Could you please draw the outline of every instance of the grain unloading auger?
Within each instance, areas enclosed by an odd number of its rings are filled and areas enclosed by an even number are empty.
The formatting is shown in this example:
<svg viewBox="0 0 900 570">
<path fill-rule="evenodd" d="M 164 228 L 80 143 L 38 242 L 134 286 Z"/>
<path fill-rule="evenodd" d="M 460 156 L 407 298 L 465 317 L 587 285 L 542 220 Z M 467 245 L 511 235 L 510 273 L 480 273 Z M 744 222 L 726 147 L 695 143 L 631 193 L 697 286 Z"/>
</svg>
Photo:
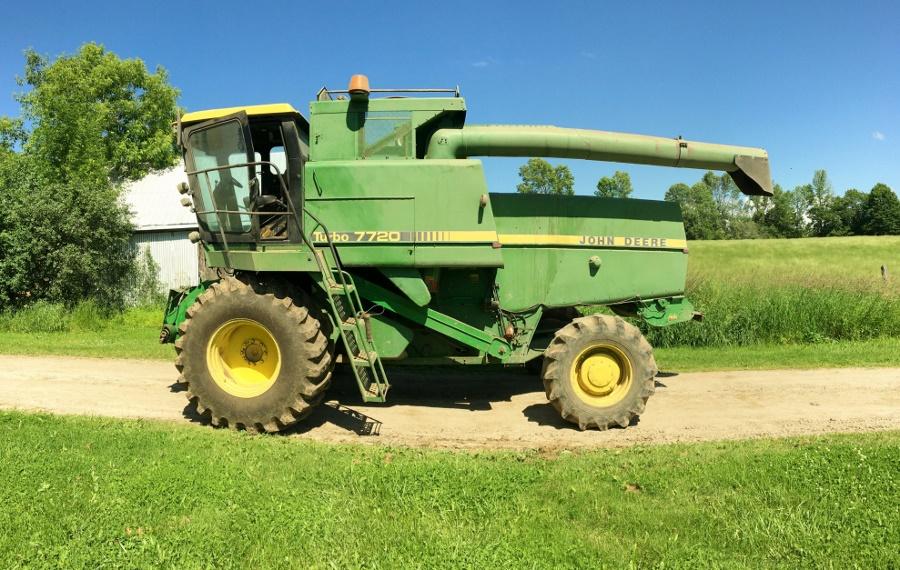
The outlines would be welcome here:
<svg viewBox="0 0 900 570">
<path fill-rule="evenodd" d="M 171 293 L 160 340 L 175 343 L 178 367 L 189 398 L 212 424 L 261 431 L 279 431 L 299 421 L 323 399 L 338 353 L 354 376 L 365 402 L 384 402 L 390 389 L 383 363 L 539 365 L 549 400 L 564 418 L 582 427 L 628 426 L 643 410 L 657 372 L 650 345 L 625 315 L 662 327 L 689 320 L 696 314 L 684 295 L 688 250 L 679 207 L 669 202 L 588 197 L 488 193 L 479 156 L 562 157 L 728 171 L 745 195 L 771 195 L 768 159 L 764 150 L 627 134 L 549 127 L 465 126 L 465 101 L 453 90 L 406 90 L 418 96 L 374 98 L 370 94 L 405 90 L 370 90 L 366 78 L 355 75 L 348 91 L 322 91 L 310 107 L 310 121 L 285 103 L 187 113 L 177 127 L 190 184 L 181 186 L 183 204 L 195 208 L 206 265 L 215 273 L 198 287 Z M 608 306 L 616 315 L 579 316 L 576 306 Z"/>
</svg>

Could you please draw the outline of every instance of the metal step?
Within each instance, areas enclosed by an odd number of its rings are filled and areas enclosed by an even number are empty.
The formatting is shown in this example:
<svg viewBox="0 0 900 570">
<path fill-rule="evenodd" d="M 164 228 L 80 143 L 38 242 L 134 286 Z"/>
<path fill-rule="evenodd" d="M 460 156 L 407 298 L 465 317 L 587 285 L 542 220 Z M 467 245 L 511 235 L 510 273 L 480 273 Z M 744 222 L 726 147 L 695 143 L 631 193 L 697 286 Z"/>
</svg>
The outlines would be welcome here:
<svg viewBox="0 0 900 570">
<path fill-rule="evenodd" d="M 334 284 L 328 286 L 329 292 L 333 295 L 339 295 L 348 296 L 356 291 L 355 286 L 351 284 L 347 284 L 346 287 L 338 283 Z"/>
<path fill-rule="evenodd" d="M 352 358 L 353 366 L 373 367 L 373 362 L 366 358 L 362 355 L 357 355 Z"/>
<path fill-rule="evenodd" d="M 351 370 L 357 383 L 364 402 L 384 402 L 390 386 L 381 361 L 366 327 L 366 322 L 360 318 L 364 313 L 361 300 L 351 275 L 342 269 L 337 251 L 329 238 L 328 247 L 316 247 L 307 236 L 307 242 L 314 250 L 315 256 L 321 275 L 320 284 L 328 293 L 327 297 L 334 321 L 339 324 L 338 328 L 349 362 Z M 326 237 L 331 235 L 325 230 Z"/>
</svg>

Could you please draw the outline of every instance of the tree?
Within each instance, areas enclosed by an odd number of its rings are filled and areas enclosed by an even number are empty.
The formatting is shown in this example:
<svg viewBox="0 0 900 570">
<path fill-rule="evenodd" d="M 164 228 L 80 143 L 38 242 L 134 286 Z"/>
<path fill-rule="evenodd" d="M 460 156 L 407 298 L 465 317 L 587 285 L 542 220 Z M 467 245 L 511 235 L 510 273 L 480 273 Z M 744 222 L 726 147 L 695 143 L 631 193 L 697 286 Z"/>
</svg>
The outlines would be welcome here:
<svg viewBox="0 0 900 570">
<path fill-rule="evenodd" d="M 673 184 L 665 194 L 665 200 L 676 202 L 680 205 L 687 238 L 693 240 L 700 240 L 721 239 L 725 237 L 725 228 L 713 198 L 711 189 L 701 181 L 692 186 L 682 183 Z"/>
<path fill-rule="evenodd" d="M 810 234 L 817 237 L 823 237 L 833 235 L 843 235 L 844 230 L 841 218 L 834 210 L 834 202 L 835 198 L 832 186 L 824 169 L 815 170 L 812 182 L 809 186 L 809 191 L 806 195 L 809 201 L 808 212 Z"/>
<path fill-rule="evenodd" d="M 862 211 L 868 197 L 867 194 L 855 189 L 848 189 L 843 196 L 837 196 L 832 202 L 831 209 L 837 220 L 836 227 L 828 234 L 837 236 L 844 235 L 860 235 L 863 233 L 862 226 Z"/>
<path fill-rule="evenodd" d="M 789 207 L 793 210 L 797 225 L 796 231 L 796 235 L 782 237 L 803 237 L 809 235 L 809 228 L 808 224 L 809 216 L 809 207 L 812 202 L 813 190 L 810 184 L 796 186 L 792 191 L 786 191 L 784 196 L 788 199 Z"/>
<path fill-rule="evenodd" d="M 861 228 L 866 235 L 900 235 L 900 202 L 891 188 L 880 182 L 873 187 L 868 196 L 861 215 Z"/>
<path fill-rule="evenodd" d="M 116 182 L 143 177 L 149 170 L 164 168 L 173 165 L 177 155 L 171 128 L 176 112 L 177 90 L 169 85 L 165 69 L 159 68 L 151 74 L 141 59 L 121 59 L 98 44 L 87 43 L 74 55 L 63 55 L 53 62 L 32 50 L 26 52 L 25 75 L 17 81 L 27 90 L 18 96 L 25 120 L 34 126 L 25 138 L 26 150 L 34 154 L 42 164 L 64 174 L 68 178 L 100 178 Z"/>
<path fill-rule="evenodd" d="M 743 196 L 739 189 L 729 174 L 723 173 L 718 175 L 711 171 L 707 171 L 701 179 L 701 183 L 709 188 L 725 233 L 724 237 L 731 239 L 749 239 L 758 235 L 759 230 L 752 218 L 755 204 Z"/>
<path fill-rule="evenodd" d="M 71 303 L 93 296 L 105 304 L 117 304 L 124 297 L 129 275 L 134 269 L 134 253 L 128 245 L 133 227 L 120 195 L 120 182 L 144 175 L 150 169 L 173 165 L 176 155 L 170 123 L 177 110 L 175 102 L 177 91 L 167 84 L 166 73 L 161 68 L 151 75 L 140 59 L 123 60 L 95 44 L 86 44 L 75 54 L 52 61 L 31 51 L 26 52 L 25 76 L 19 80 L 25 90 L 17 96 L 22 108 L 22 118 L 0 118 L 0 308 L 42 300 Z"/>
<path fill-rule="evenodd" d="M 763 234 L 769 237 L 782 238 L 801 237 L 803 232 L 802 223 L 797 211 L 797 199 L 793 192 L 784 190 L 777 183 L 773 188 L 773 195 L 769 200 L 769 204 L 765 211 L 761 213 L 757 221 L 762 230 Z"/>
<path fill-rule="evenodd" d="M 7 155 L 13 152 L 17 144 L 24 140 L 24 136 L 23 123 L 21 119 L 14 119 L 0 115 L 0 155 Z"/>
<path fill-rule="evenodd" d="M 133 230 L 126 208 L 119 198 L 117 188 L 107 183 L 73 181 L 61 182 L 42 175 L 32 164 L 19 169 L 19 177 L 4 188 L 0 232 L 0 305 L 20 305 L 42 300 L 72 304 L 87 298 L 94 298 L 103 305 L 114 306 L 121 302 L 127 281 L 133 268 L 134 255 L 129 248 L 129 239 Z M 32 157 L 25 157 L 23 163 L 33 162 Z"/>
<path fill-rule="evenodd" d="M 596 187 L 595 196 L 611 198 L 629 198 L 633 191 L 630 176 L 627 172 L 617 170 L 612 177 L 602 177 L 598 182 Z"/>
<path fill-rule="evenodd" d="M 553 166 L 545 160 L 540 158 L 532 158 L 519 168 L 519 175 L 523 181 L 517 186 L 517 192 L 528 194 L 532 193 L 540 194 L 574 195 L 574 178 L 569 168 L 564 165 Z"/>
</svg>

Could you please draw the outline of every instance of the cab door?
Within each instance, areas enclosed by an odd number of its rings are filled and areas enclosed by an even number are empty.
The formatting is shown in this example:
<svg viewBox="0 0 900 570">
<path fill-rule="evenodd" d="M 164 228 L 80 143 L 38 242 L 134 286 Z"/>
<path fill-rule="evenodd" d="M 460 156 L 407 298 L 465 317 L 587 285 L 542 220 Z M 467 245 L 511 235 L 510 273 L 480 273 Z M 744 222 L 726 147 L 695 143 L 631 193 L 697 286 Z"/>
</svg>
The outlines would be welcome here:
<svg viewBox="0 0 900 570">
<path fill-rule="evenodd" d="M 253 204 L 259 193 L 254 154 L 247 115 L 244 111 L 229 116 L 189 126 L 183 132 L 182 139 L 187 173 L 196 209 L 201 238 L 208 242 L 254 242 L 258 235 L 258 220 L 251 213 Z"/>
</svg>

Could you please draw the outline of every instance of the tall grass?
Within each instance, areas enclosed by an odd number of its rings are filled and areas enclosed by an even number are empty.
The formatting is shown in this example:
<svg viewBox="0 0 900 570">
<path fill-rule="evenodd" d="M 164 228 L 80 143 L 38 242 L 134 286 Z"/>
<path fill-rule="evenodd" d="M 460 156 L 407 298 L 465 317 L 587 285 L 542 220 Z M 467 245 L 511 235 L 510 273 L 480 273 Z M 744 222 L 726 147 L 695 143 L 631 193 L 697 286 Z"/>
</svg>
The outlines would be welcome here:
<svg viewBox="0 0 900 570">
<path fill-rule="evenodd" d="M 652 344 L 659 347 L 700 346 L 714 347 L 762 344 L 787 344 L 866 340 L 879 337 L 900 337 L 900 236 L 856 237 L 762 240 L 703 241 L 690 243 L 689 278 L 686 295 L 704 315 L 703 321 L 662 328 L 640 325 Z M 887 275 L 882 275 L 881 267 L 886 267 Z"/>
<path fill-rule="evenodd" d="M 738 283 L 721 280 L 697 279 L 689 283 L 687 296 L 704 315 L 703 321 L 662 328 L 641 325 L 650 342 L 656 346 L 729 346 L 768 343 L 813 343 L 852 340 L 863 340 L 881 337 L 900 337 L 900 296 L 888 291 L 854 290 L 846 288 L 844 284 L 834 285 L 812 282 L 805 285 L 789 283 Z"/>
<path fill-rule="evenodd" d="M 163 309 L 162 304 L 144 305 L 120 310 L 101 306 L 92 300 L 88 300 L 69 308 L 61 304 L 39 301 L 31 305 L 15 311 L 7 311 L 0 313 L 0 332 L 25 333 L 38 333 L 95 332 L 120 327 L 128 328 L 155 327 L 161 323 Z"/>
</svg>

